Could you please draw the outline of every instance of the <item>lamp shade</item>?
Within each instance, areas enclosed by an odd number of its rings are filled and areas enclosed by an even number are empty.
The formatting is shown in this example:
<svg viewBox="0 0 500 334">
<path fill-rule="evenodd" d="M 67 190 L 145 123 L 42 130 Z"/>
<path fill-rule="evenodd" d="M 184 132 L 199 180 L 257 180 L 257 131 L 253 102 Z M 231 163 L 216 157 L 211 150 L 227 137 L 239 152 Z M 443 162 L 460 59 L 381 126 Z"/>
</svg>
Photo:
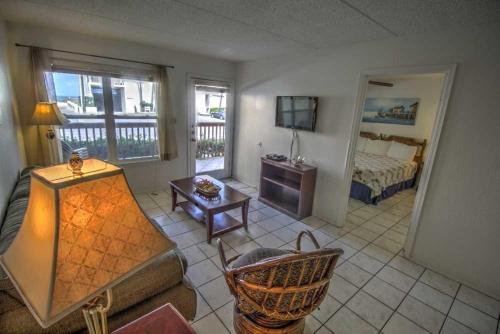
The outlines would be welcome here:
<svg viewBox="0 0 500 334">
<path fill-rule="evenodd" d="M 68 122 L 64 115 L 60 111 L 56 103 L 46 102 L 38 102 L 36 105 L 35 110 L 32 116 L 31 124 L 36 125 L 63 125 Z"/>
<path fill-rule="evenodd" d="M 82 306 L 91 299 L 122 281 L 176 246 L 174 242 L 168 239 L 160 228 L 151 223 L 137 203 L 130 190 L 122 169 L 118 167 L 96 159 L 87 159 L 85 163 L 80 177 L 73 176 L 65 164 L 39 169 L 32 171 L 32 180 L 28 208 L 22 225 L 15 239 L 9 248 L 0 258 L 0 263 L 7 273 L 28 307 L 41 326 L 45 328 Z"/>
</svg>

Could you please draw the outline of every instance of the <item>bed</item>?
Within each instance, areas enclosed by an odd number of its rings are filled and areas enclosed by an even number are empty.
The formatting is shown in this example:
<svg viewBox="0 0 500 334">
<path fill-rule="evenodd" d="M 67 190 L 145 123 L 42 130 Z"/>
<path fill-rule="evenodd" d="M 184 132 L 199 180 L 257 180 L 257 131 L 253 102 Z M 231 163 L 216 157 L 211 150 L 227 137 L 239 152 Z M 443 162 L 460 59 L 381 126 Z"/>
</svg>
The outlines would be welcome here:
<svg viewBox="0 0 500 334">
<path fill-rule="evenodd" d="M 369 132 L 361 132 L 359 137 L 371 140 L 381 140 L 380 144 L 386 145 L 388 147 L 394 142 L 414 147 L 415 152 L 412 160 L 403 160 L 392 157 L 380 152 L 376 154 L 372 151 L 366 152 L 358 147 L 355 154 L 355 160 L 350 193 L 350 197 L 360 200 L 368 204 L 376 204 L 386 198 L 390 197 L 400 191 L 411 188 L 415 185 L 420 170 L 422 165 L 423 157 L 426 141 L 408 137 L 389 135 L 379 135 Z"/>
</svg>

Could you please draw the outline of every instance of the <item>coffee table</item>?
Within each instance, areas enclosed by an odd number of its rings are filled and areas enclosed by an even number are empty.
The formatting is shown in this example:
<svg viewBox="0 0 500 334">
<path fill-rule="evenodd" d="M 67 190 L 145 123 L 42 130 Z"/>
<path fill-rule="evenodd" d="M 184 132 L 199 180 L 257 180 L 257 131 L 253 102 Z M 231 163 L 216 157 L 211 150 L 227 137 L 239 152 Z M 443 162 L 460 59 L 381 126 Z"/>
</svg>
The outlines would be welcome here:
<svg viewBox="0 0 500 334">
<path fill-rule="evenodd" d="M 197 176 L 180 179 L 169 182 L 172 193 L 172 212 L 178 205 L 185 210 L 193 219 L 206 224 L 207 232 L 207 242 L 211 243 L 212 238 L 237 229 L 243 227 L 248 228 L 247 222 L 250 197 L 242 193 L 207 175 L 199 175 Z M 197 178 L 207 179 L 213 182 L 221 188 L 219 195 L 221 196 L 216 199 L 207 199 L 199 195 L 195 190 L 193 182 Z M 224 212 L 238 207 L 242 207 L 242 223 Z M 177 202 L 178 193 L 188 201 Z"/>
</svg>

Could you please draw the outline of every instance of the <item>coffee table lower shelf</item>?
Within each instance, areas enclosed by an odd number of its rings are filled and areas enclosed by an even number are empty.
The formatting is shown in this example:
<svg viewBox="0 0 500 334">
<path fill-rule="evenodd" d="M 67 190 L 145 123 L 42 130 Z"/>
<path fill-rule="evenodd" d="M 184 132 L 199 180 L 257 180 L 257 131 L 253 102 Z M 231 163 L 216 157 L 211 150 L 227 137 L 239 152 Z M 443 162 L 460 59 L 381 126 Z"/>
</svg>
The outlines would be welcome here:
<svg viewBox="0 0 500 334">
<path fill-rule="evenodd" d="M 211 237 L 215 237 L 239 228 L 244 226 L 244 224 L 224 212 L 214 214 L 213 219 L 213 231 Z M 199 222 L 206 223 L 205 213 L 195 205 L 188 201 L 184 201 L 177 204 L 194 219 Z"/>
</svg>

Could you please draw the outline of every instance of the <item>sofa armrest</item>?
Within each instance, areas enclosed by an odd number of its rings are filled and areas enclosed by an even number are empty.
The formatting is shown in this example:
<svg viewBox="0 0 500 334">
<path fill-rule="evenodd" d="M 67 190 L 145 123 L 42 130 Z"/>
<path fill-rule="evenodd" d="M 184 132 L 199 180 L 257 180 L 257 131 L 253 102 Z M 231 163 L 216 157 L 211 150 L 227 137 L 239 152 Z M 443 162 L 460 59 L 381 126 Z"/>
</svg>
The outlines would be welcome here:
<svg viewBox="0 0 500 334">
<path fill-rule="evenodd" d="M 180 262 L 182 269 L 183 275 L 185 275 L 187 271 L 188 265 L 188 261 L 187 259 L 180 249 L 176 248 L 174 251 L 176 254 Z"/>
</svg>

